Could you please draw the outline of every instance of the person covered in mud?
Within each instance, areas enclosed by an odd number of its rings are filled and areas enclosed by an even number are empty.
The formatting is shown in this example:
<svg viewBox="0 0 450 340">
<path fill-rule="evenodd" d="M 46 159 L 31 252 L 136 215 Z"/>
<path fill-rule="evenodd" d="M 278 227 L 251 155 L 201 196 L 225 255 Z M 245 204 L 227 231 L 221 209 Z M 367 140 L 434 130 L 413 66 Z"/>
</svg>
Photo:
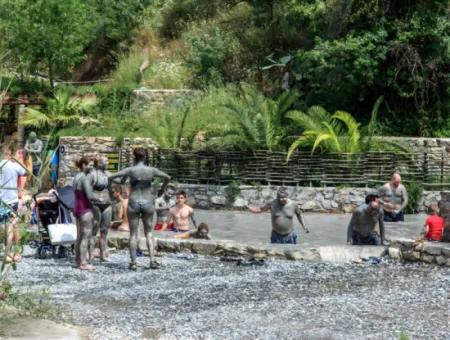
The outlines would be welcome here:
<svg viewBox="0 0 450 340">
<path fill-rule="evenodd" d="M 271 236 L 271 243 L 275 244 L 297 244 L 297 235 L 294 230 L 293 220 L 294 214 L 307 234 L 309 230 L 306 226 L 302 216 L 301 211 L 297 203 L 289 199 L 289 194 L 287 188 L 283 187 L 280 187 L 277 192 L 277 198 L 270 203 L 260 208 L 258 207 L 249 207 L 249 210 L 254 213 L 260 213 L 266 211 L 271 210 L 272 231 Z"/>
<path fill-rule="evenodd" d="M 384 227 L 383 210 L 380 205 L 379 201 L 379 197 L 377 193 L 368 194 L 365 199 L 365 203 L 356 208 L 353 213 L 347 229 L 347 243 L 355 245 L 383 245 L 384 239 Z M 376 228 L 378 224 L 380 233 L 378 236 Z"/>
<path fill-rule="evenodd" d="M 155 199 L 155 205 L 156 217 L 157 219 L 154 228 L 155 231 L 165 231 L 166 229 L 173 230 L 174 226 L 173 222 L 168 223 L 170 216 L 170 210 L 176 205 L 175 198 L 175 187 L 172 185 L 167 185 L 165 189 L 163 195 Z"/>
<path fill-rule="evenodd" d="M 113 180 L 117 178 L 129 178 L 130 186 L 130 193 L 127 210 L 127 215 L 130 226 L 130 255 L 131 261 L 129 267 L 132 270 L 137 270 L 136 259 L 136 253 L 138 242 L 139 221 L 143 221 L 145 237 L 150 258 L 150 269 L 156 269 L 161 266 L 154 259 L 154 244 L 152 234 L 152 221 L 155 208 L 154 205 L 154 199 L 151 186 L 154 178 L 159 177 L 165 178 L 161 190 L 164 190 L 170 180 L 170 176 L 156 168 L 152 167 L 146 165 L 147 159 L 147 153 L 144 148 L 139 147 L 133 150 L 135 165 L 124 169 L 108 177 L 108 186 L 111 198 L 113 196 L 112 189 Z"/>
<path fill-rule="evenodd" d="M 381 187 L 379 189 L 380 200 L 383 204 L 384 216 L 384 221 L 389 222 L 395 222 L 404 221 L 404 216 L 403 209 L 407 206 L 408 202 L 408 198 L 407 191 L 403 184 L 401 184 L 401 178 L 400 173 L 396 172 L 391 176 L 391 181 L 385 184 Z"/>
<path fill-rule="evenodd" d="M 91 177 L 93 188 L 93 198 L 91 201 L 93 207 L 94 221 L 94 226 L 89 247 L 89 254 L 92 260 L 98 231 L 100 231 L 99 245 L 100 251 L 100 261 L 107 261 L 108 255 L 106 251 L 107 245 L 107 236 L 112 218 L 112 201 L 108 193 L 108 174 L 106 170 L 107 160 L 102 157 L 96 157 L 94 160 L 94 168 L 89 175 Z"/>
<path fill-rule="evenodd" d="M 90 264 L 88 262 L 88 253 L 89 243 L 91 239 L 94 225 L 94 218 L 92 201 L 94 197 L 93 194 L 92 179 L 89 175 L 93 168 L 93 160 L 87 158 L 83 156 L 78 161 L 76 165 L 80 171 L 74 176 L 73 185 L 75 196 L 74 214 L 76 218 L 77 230 L 77 240 L 75 244 L 75 257 L 76 267 L 82 270 L 92 270 L 95 268 Z"/>
<path fill-rule="evenodd" d="M 27 152 L 32 155 L 32 163 L 33 175 L 36 176 L 39 174 L 41 166 L 41 155 L 43 148 L 43 142 L 39 139 L 34 131 L 32 131 L 28 136 L 24 147 Z"/>
<path fill-rule="evenodd" d="M 186 239 L 191 238 L 200 239 L 211 240 L 211 237 L 209 233 L 209 226 L 205 223 L 201 222 L 195 230 L 180 234 L 178 234 L 174 237 L 177 238 Z"/>
</svg>

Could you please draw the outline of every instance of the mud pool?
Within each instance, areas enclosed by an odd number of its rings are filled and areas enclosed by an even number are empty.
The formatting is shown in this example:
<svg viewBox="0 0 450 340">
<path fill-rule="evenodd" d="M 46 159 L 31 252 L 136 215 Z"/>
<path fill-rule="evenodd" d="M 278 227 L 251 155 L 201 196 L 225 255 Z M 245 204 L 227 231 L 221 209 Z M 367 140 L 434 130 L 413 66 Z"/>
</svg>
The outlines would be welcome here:
<svg viewBox="0 0 450 340">
<path fill-rule="evenodd" d="M 239 267 L 235 263 L 223 262 L 214 257 L 208 258 L 199 256 L 170 254 L 159 258 L 164 268 L 154 271 L 145 269 L 149 258 L 138 257 L 138 272 L 127 271 L 128 253 L 112 253 L 111 262 L 103 264 L 97 263 L 95 272 L 80 272 L 72 268 L 72 263 L 67 260 L 38 260 L 26 257 L 10 278 L 17 290 L 49 289 L 49 299 L 60 311 L 59 322 L 89 327 L 92 339 L 255 339 L 398 339 L 400 331 L 414 339 L 448 339 L 449 304 L 447 291 L 450 283 L 450 269 L 419 264 L 386 263 L 379 265 L 368 265 L 269 261 L 262 267 Z"/>
</svg>

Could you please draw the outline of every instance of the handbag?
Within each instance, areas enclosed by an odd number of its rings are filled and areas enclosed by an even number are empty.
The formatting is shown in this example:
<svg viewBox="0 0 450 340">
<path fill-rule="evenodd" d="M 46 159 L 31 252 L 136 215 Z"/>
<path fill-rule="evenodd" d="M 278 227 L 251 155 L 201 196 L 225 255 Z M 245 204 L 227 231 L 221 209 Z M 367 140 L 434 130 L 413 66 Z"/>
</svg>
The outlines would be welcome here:
<svg viewBox="0 0 450 340">
<path fill-rule="evenodd" d="M 71 223 L 61 223 L 61 211 L 59 207 L 59 214 L 56 223 L 48 225 L 48 231 L 51 245 L 70 245 L 76 242 L 77 236 L 77 228 L 75 224 Z"/>
</svg>

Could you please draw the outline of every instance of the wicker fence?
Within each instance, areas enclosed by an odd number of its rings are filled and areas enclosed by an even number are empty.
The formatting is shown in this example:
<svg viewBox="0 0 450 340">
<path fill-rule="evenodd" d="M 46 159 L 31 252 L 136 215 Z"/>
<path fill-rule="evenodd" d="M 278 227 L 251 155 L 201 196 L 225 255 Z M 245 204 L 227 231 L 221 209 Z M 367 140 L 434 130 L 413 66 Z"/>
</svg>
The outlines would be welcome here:
<svg viewBox="0 0 450 340">
<path fill-rule="evenodd" d="M 371 186 L 386 182 L 395 170 L 400 171 L 404 181 L 415 181 L 423 184 L 426 189 L 441 189 L 450 187 L 450 161 L 447 153 L 443 151 L 441 156 L 434 154 L 420 153 L 402 154 L 386 152 L 375 152 L 356 154 L 312 154 L 305 152 L 294 153 L 289 162 L 286 162 L 286 153 L 266 151 L 242 152 L 215 152 L 209 151 L 185 152 L 170 150 L 160 150 L 151 154 L 150 163 L 171 175 L 178 182 L 189 183 L 225 185 L 235 180 L 241 184 L 298 185 L 302 186 L 306 185 L 321 186 L 326 185 Z"/>
</svg>

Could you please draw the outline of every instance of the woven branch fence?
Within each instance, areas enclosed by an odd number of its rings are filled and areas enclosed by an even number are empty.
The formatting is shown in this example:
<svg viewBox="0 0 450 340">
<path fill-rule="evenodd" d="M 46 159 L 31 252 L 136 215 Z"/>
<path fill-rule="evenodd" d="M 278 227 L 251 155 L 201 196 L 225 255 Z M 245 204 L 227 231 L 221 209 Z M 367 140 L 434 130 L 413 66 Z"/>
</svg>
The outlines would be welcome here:
<svg viewBox="0 0 450 340">
<path fill-rule="evenodd" d="M 450 162 L 447 151 L 441 154 L 415 153 L 371 152 L 355 154 L 311 154 L 307 152 L 298 152 L 293 154 L 288 163 L 286 159 L 286 153 L 263 150 L 250 152 L 180 151 L 162 149 L 150 154 L 149 164 L 157 167 L 171 175 L 174 180 L 184 183 L 222 185 L 226 185 L 233 181 L 241 184 L 319 186 L 372 186 L 387 182 L 394 171 L 399 171 L 404 181 L 414 181 L 422 184 L 425 189 L 438 190 L 450 187 Z"/>
</svg>

